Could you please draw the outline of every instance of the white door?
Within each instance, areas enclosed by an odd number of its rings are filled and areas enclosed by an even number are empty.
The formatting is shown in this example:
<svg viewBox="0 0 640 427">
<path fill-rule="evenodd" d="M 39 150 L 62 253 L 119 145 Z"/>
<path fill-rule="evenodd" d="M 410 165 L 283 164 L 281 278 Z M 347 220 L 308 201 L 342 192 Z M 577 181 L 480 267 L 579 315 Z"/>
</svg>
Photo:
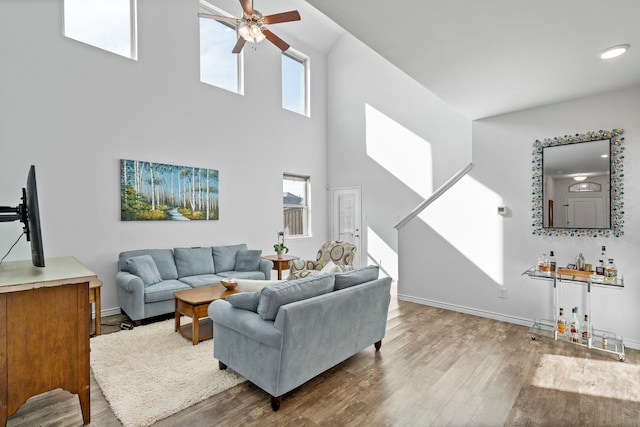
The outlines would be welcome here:
<svg viewBox="0 0 640 427">
<path fill-rule="evenodd" d="M 345 241 L 355 245 L 357 249 L 354 261 L 354 267 L 359 268 L 363 250 L 361 243 L 361 192 L 360 188 L 342 188 L 340 189 L 334 189 L 332 195 L 332 239 L 340 241 Z"/>
<path fill-rule="evenodd" d="M 604 204 L 602 198 L 568 198 L 568 222 L 567 226 L 573 228 L 604 228 Z"/>
</svg>

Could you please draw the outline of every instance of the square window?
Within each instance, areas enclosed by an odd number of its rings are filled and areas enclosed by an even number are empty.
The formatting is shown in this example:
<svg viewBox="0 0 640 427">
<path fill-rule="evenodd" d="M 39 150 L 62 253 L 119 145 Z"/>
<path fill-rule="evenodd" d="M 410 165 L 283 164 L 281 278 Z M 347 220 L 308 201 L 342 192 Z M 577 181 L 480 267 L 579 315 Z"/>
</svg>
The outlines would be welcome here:
<svg viewBox="0 0 640 427">
<path fill-rule="evenodd" d="M 136 0 L 64 0 L 64 36 L 106 50 L 113 53 L 133 59 L 137 59 L 136 22 Z"/>
</svg>

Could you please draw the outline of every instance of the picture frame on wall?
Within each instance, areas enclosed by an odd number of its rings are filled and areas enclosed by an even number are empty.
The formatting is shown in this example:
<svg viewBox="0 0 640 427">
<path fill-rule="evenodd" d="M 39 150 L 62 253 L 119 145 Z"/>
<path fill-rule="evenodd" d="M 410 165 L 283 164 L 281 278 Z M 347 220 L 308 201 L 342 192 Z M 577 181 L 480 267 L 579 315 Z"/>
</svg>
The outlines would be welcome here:
<svg viewBox="0 0 640 427">
<path fill-rule="evenodd" d="M 120 163 L 121 177 L 121 221 L 164 221 L 219 220 L 219 171 L 215 169 L 202 168 L 190 166 L 182 166 L 145 161 L 121 159 Z"/>
</svg>

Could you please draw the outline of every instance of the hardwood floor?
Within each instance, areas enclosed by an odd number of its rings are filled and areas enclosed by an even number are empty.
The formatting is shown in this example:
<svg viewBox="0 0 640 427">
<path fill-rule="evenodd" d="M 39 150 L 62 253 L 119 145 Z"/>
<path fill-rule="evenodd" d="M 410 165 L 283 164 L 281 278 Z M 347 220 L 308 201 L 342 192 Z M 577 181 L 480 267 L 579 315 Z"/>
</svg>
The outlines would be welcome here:
<svg viewBox="0 0 640 427">
<path fill-rule="evenodd" d="M 602 397 L 579 393 L 581 373 L 576 372 L 568 391 L 536 387 L 532 380 L 544 355 L 555 355 L 602 361 L 613 374 L 625 365 L 636 378 L 635 383 L 640 388 L 640 351 L 628 350 L 626 362 L 620 363 L 615 356 L 545 339 L 531 341 L 525 327 L 412 303 L 392 300 L 386 336 L 378 354 L 372 346 L 305 384 L 284 397 L 280 411 L 272 412 L 267 393 L 247 382 L 202 402 L 155 424 L 161 426 L 360 426 L 640 426 L 640 400 L 605 397 L 615 385 L 608 376 L 596 382 L 602 385 Z M 8 422 L 8 426 L 81 426 L 82 422 L 78 397 L 59 390 L 31 398 Z M 91 390 L 92 426 L 120 426 L 92 377 Z M 217 364 L 212 360 L 212 369 L 218 369 Z"/>
</svg>

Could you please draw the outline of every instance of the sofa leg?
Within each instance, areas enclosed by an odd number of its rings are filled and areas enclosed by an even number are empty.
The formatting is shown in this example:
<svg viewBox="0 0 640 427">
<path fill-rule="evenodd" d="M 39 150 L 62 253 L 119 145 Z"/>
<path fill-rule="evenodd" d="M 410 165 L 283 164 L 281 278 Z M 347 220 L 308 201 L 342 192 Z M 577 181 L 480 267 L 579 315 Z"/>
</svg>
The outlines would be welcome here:
<svg viewBox="0 0 640 427">
<path fill-rule="evenodd" d="M 374 345 L 376 351 L 379 351 L 380 349 L 382 344 L 382 340 L 378 340 L 380 341 L 377 341 Z"/>
<path fill-rule="evenodd" d="M 271 406 L 273 411 L 278 411 L 280 407 L 281 403 L 281 396 L 277 397 L 271 396 Z"/>
<path fill-rule="evenodd" d="M 227 369 L 227 365 L 220 361 L 219 362 L 219 369 L 221 370 L 225 370 Z"/>
</svg>

